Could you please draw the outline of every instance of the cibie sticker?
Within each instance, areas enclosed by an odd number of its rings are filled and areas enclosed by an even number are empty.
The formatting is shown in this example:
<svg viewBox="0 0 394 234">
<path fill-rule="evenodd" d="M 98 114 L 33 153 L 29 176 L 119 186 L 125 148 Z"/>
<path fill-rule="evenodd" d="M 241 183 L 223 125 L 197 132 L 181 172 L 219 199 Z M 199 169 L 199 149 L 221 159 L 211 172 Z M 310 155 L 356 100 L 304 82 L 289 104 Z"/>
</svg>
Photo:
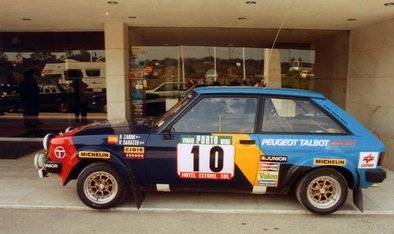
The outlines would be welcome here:
<svg viewBox="0 0 394 234">
<path fill-rule="evenodd" d="M 209 138 L 205 136 L 187 136 L 182 139 L 180 144 L 177 147 L 177 172 L 179 177 L 183 179 L 197 179 L 220 180 L 229 180 L 233 178 L 234 174 L 234 146 L 230 144 L 232 139 L 229 137 L 219 137 Z M 213 143 L 220 143 L 218 144 L 211 144 Z"/>
<path fill-rule="evenodd" d="M 377 166 L 378 156 L 378 152 L 360 152 L 359 159 L 358 169 L 359 168 L 376 168 Z"/>
<path fill-rule="evenodd" d="M 129 159 L 144 159 L 144 151 L 145 151 L 144 147 L 133 147 L 125 146 L 124 149 L 124 153 L 126 158 Z"/>
</svg>

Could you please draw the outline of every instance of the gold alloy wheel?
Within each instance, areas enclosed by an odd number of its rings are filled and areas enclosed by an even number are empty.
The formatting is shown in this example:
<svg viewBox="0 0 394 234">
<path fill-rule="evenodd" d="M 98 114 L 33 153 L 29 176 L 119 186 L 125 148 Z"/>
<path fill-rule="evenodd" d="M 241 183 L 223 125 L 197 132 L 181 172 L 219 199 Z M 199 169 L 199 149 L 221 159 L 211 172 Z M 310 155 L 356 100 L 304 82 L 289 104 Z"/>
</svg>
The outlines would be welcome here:
<svg viewBox="0 0 394 234">
<path fill-rule="evenodd" d="M 315 207 L 320 209 L 324 209 L 332 207 L 336 205 L 340 198 L 342 193 L 340 184 L 337 180 L 329 176 L 321 176 L 316 178 L 310 182 L 307 188 L 307 198 L 310 203 Z"/>
<path fill-rule="evenodd" d="M 97 204 L 103 204 L 111 202 L 117 195 L 119 187 L 116 179 L 110 174 L 104 171 L 98 171 L 89 175 L 86 179 L 84 185 L 84 192 L 87 198 L 91 201 Z"/>
</svg>

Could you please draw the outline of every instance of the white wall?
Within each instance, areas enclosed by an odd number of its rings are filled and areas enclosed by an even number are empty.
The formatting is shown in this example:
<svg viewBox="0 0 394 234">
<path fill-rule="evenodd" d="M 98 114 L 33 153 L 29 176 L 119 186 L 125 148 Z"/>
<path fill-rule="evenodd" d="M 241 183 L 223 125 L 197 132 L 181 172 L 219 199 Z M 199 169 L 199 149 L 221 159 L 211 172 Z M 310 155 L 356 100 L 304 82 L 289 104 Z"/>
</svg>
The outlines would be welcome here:
<svg viewBox="0 0 394 234">
<path fill-rule="evenodd" d="M 387 153 L 384 166 L 394 169 L 394 38 L 394 19 L 379 23 L 355 30 L 351 31 L 350 38 L 346 102 L 346 110 L 353 115 L 371 130 L 377 132 L 385 144 L 387 149 Z"/>
</svg>

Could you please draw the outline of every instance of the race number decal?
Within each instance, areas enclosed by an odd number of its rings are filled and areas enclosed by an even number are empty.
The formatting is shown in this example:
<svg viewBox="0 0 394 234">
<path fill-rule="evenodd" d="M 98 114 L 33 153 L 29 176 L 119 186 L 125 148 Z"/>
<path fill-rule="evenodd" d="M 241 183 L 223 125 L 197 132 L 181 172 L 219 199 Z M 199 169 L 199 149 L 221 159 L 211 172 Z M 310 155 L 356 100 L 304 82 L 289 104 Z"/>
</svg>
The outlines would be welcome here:
<svg viewBox="0 0 394 234">
<path fill-rule="evenodd" d="M 231 143 L 231 139 L 227 139 L 230 137 L 204 136 L 193 136 L 182 140 L 183 143 L 178 144 L 177 161 L 177 171 L 180 178 L 187 179 L 200 179 L 223 180 L 228 180 L 232 178 L 234 174 L 234 147 Z M 200 141 L 201 137 L 213 137 L 211 141 Z M 225 143 L 227 144 L 220 144 Z"/>
</svg>

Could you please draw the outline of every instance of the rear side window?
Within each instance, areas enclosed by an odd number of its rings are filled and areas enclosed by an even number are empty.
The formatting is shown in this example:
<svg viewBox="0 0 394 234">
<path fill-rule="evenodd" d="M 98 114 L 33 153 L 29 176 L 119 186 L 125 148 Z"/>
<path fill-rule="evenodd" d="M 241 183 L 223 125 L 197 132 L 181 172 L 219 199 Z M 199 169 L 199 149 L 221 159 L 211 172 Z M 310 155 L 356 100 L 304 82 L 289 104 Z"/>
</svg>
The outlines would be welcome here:
<svg viewBox="0 0 394 234">
<path fill-rule="evenodd" d="M 325 113 L 318 108 L 315 103 L 314 103 L 308 99 L 304 99 L 266 98 L 264 105 L 263 121 L 262 126 L 262 132 L 283 133 L 305 133 L 328 134 L 344 134 L 347 132 Z"/>
</svg>

